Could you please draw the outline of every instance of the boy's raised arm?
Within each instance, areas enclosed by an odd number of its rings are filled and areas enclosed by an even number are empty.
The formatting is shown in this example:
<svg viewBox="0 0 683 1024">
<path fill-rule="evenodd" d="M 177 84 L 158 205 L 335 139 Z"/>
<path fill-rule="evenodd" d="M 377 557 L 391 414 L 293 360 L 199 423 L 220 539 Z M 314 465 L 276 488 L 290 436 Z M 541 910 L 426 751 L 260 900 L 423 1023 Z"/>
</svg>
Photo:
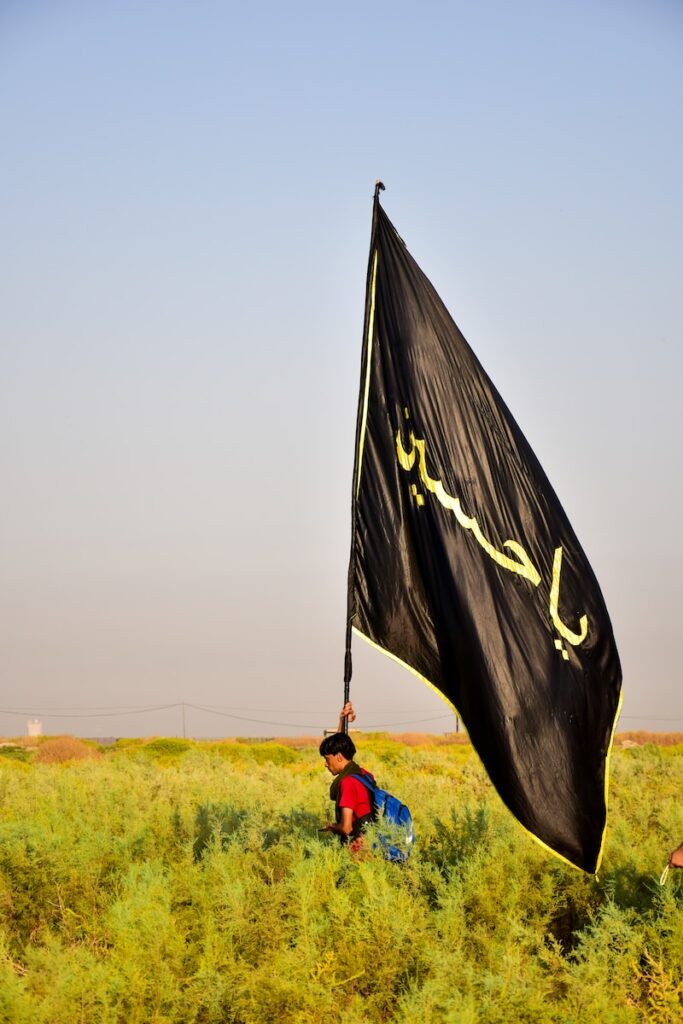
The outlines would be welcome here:
<svg viewBox="0 0 683 1024">
<path fill-rule="evenodd" d="M 340 713 L 338 725 L 338 732 L 344 732 L 344 720 L 348 718 L 349 723 L 355 721 L 356 715 L 351 700 L 345 704 Z"/>
</svg>

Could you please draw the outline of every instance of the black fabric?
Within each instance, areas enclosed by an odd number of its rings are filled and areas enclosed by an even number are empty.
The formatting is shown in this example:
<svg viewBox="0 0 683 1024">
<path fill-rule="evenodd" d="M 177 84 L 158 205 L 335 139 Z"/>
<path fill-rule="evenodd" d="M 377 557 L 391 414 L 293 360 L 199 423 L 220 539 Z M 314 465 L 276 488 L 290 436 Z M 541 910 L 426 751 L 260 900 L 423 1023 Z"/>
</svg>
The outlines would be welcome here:
<svg viewBox="0 0 683 1024">
<path fill-rule="evenodd" d="M 497 791 L 521 824 L 554 851 L 588 872 L 597 868 L 606 815 L 605 785 L 606 759 L 621 689 L 621 670 L 610 621 L 596 578 L 559 502 L 526 439 L 429 281 L 421 272 L 376 199 L 374 210 L 366 315 L 371 336 L 364 339 L 353 537 L 349 581 L 349 622 L 365 636 L 426 678 L 455 706 Z M 558 387 L 561 380 L 562 354 L 558 352 Z M 369 362 L 367 405 L 363 396 Z"/>
</svg>

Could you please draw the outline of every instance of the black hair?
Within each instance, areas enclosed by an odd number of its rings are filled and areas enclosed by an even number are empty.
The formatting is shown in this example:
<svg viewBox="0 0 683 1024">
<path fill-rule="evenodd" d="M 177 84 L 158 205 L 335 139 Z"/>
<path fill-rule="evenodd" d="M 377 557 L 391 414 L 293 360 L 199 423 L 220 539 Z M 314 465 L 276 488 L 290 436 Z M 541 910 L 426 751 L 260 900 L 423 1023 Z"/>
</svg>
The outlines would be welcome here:
<svg viewBox="0 0 683 1024">
<path fill-rule="evenodd" d="M 356 753 L 356 747 L 348 734 L 338 732 L 324 738 L 320 744 L 319 751 L 321 756 L 340 754 L 350 761 Z"/>
</svg>

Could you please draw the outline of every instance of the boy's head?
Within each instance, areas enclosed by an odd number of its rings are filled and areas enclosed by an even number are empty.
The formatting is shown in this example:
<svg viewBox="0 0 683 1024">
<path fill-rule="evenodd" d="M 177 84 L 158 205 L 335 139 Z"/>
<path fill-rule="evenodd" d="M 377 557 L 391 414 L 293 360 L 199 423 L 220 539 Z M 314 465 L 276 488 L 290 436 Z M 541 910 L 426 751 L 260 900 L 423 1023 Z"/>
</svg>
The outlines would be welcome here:
<svg viewBox="0 0 683 1024">
<path fill-rule="evenodd" d="M 355 744 L 346 733 L 336 733 L 324 738 L 319 747 L 319 752 L 324 759 L 326 767 L 331 774 L 338 775 L 353 758 L 356 752 Z"/>
</svg>

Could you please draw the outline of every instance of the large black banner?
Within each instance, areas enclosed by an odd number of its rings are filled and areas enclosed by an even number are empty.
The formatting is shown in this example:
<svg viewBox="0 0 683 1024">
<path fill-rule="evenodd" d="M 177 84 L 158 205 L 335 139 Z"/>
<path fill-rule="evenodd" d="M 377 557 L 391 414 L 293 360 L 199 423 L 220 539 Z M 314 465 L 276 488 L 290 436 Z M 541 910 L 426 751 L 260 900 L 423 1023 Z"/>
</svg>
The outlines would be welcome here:
<svg viewBox="0 0 683 1024">
<path fill-rule="evenodd" d="M 354 477 L 352 550 L 349 577 L 349 627 L 423 677 L 457 710 L 498 793 L 522 825 L 551 850 L 589 873 L 598 870 L 606 818 L 606 763 L 620 700 L 621 669 L 609 617 L 595 576 L 544 471 L 501 398 L 427 278 L 423 275 L 375 197 L 369 264 Z"/>
</svg>

